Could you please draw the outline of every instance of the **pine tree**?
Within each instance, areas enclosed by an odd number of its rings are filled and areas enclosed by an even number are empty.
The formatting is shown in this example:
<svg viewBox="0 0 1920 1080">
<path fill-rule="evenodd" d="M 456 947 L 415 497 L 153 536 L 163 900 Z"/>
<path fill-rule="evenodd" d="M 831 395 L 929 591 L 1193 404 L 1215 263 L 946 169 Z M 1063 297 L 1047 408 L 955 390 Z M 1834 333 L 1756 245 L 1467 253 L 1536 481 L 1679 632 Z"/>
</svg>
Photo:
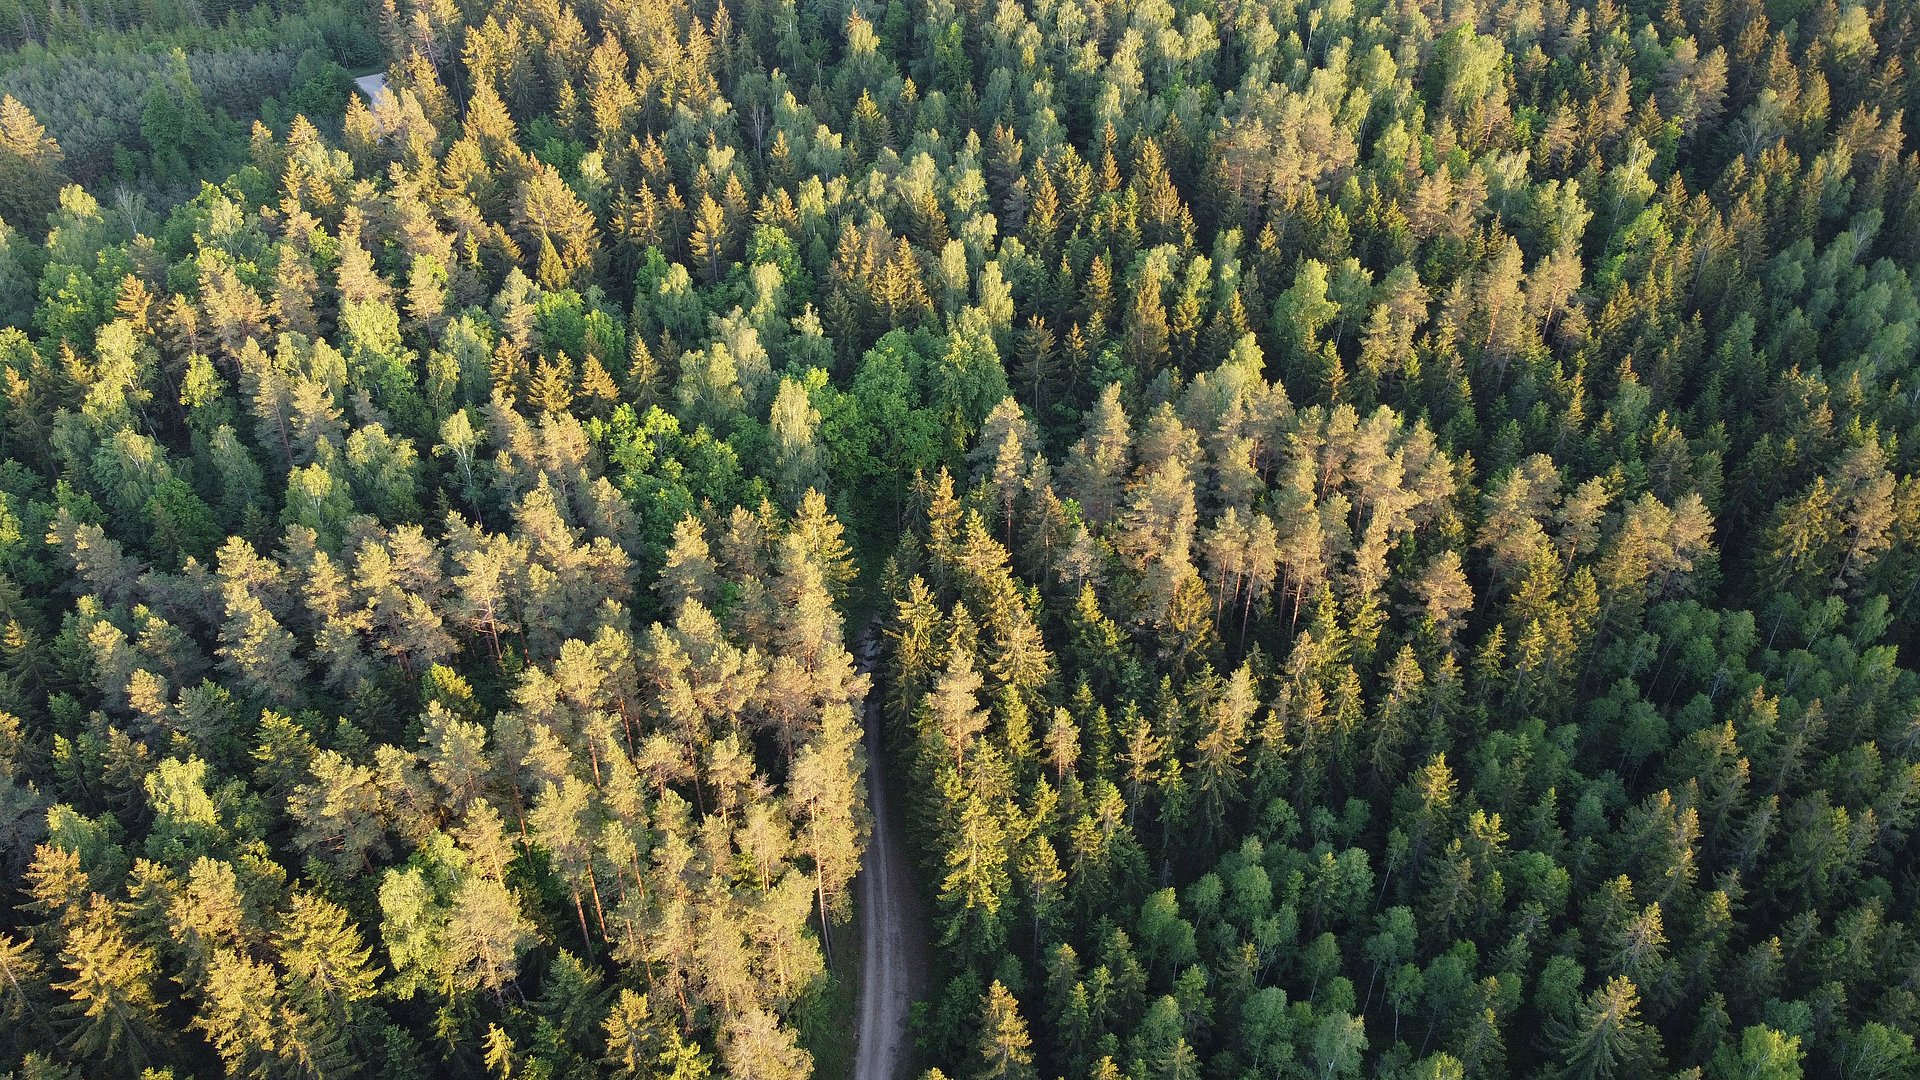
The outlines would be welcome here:
<svg viewBox="0 0 1920 1080">
<path fill-rule="evenodd" d="M 794 1033 L 763 1009 L 749 1008 L 734 1017 L 726 1026 L 722 1051 L 722 1056 L 728 1075 L 749 1080 L 801 1080 L 810 1075 L 813 1063 L 811 1054 L 799 1045 Z"/>
<path fill-rule="evenodd" d="M 860 732 L 851 709 L 838 704 L 823 711 L 819 732 L 796 754 L 789 773 L 788 791 L 798 826 L 794 840 L 812 863 L 815 893 L 823 927 L 847 917 L 851 898 L 847 888 L 858 868 L 866 837 L 856 810 L 864 802 L 862 756 L 859 748 Z"/>
</svg>

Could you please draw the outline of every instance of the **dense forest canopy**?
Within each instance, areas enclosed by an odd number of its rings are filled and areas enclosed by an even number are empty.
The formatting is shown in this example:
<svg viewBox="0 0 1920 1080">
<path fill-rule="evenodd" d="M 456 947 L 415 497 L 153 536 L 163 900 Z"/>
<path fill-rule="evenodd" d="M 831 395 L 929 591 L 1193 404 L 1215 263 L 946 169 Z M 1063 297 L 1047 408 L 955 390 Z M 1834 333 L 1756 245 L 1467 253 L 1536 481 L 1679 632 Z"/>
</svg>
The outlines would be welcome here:
<svg viewBox="0 0 1920 1080">
<path fill-rule="evenodd" d="M 0 51 L 0 92 L 25 104 L 59 145 L 66 174 L 102 197 L 151 196 L 152 209 L 141 203 L 126 225 L 134 231 L 156 231 L 172 204 L 191 196 L 201 180 L 222 181 L 247 161 L 247 128 L 258 117 L 283 131 L 296 114 L 329 127 L 337 125 L 353 86 L 348 70 L 372 70 L 383 54 L 364 0 L 271 0 L 223 5 L 202 0 L 58 0 L 0 0 L 0 43 L 17 42 L 19 46 Z M 42 207 L 6 207 L 3 213 L 17 227 L 39 229 Z M 41 185 L 35 195 L 44 201 L 51 196 Z"/>
<path fill-rule="evenodd" d="M 933 963 L 912 1028 L 926 1078 L 1883 1078 L 1920 1075 L 1920 150 L 1903 125 L 1920 96 L 1920 8 L 1902 0 L 214 0 L 0 0 L 0 1067 L 21 1078 L 245 1076 L 787 1078 L 848 1074 L 855 878 L 867 846 L 870 721 L 925 898 Z M 369 103 L 349 77 L 384 63 L 390 92 Z"/>
</svg>

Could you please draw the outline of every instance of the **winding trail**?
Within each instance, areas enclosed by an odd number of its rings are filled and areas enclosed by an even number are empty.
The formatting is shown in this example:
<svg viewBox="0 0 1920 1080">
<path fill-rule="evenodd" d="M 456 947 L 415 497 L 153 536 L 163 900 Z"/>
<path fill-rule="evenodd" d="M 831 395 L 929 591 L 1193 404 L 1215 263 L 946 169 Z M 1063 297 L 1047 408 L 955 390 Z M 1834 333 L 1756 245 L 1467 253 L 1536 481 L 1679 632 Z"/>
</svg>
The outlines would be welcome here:
<svg viewBox="0 0 1920 1080">
<path fill-rule="evenodd" d="M 896 1080 L 906 1061 L 906 1019 L 925 972 L 925 942 L 909 867 L 901 845 L 889 798 L 880 742 L 880 694 L 874 689 L 867 698 L 865 716 L 868 796 L 874 826 L 865 859 L 854 885 L 863 946 L 858 1004 L 854 1080 Z M 855 647 L 859 670 L 872 674 L 880 651 L 875 629 L 869 627 Z"/>
</svg>

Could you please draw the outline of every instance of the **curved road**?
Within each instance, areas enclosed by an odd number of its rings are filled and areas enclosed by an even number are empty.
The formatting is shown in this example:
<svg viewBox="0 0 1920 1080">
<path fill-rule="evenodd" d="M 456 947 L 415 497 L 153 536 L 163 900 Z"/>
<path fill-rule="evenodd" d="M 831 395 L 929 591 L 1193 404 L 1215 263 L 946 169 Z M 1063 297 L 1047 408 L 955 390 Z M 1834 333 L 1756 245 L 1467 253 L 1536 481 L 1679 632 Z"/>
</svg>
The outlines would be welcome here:
<svg viewBox="0 0 1920 1080">
<path fill-rule="evenodd" d="M 925 969 L 924 946 L 908 862 L 901 848 L 889 801 L 880 748 L 880 694 L 870 689 L 865 714 L 868 789 L 873 828 L 865 862 L 855 882 L 855 900 L 861 924 L 862 951 L 854 1080 L 895 1080 L 905 1065 L 907 1015 Z M 880 650 L 874 629 L 870 628 L 857 643 L 858 669 L 872 674 Z"/>
</svg>

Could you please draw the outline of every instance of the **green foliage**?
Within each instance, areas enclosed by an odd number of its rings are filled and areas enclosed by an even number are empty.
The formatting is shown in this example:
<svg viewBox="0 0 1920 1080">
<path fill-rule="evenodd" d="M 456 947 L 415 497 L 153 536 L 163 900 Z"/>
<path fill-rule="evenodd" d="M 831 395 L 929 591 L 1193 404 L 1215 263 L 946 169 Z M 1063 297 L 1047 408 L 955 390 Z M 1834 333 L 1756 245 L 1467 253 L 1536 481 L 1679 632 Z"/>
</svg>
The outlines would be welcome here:
<svg viewBox="0 0 1920 1080">
<path fill-rule="evenodd" d="M 1904 1077 L 1915 1070 L 1916 581 L 1920 581 L 1920 209 L 1911 4 L 1523 5 L 1495 16 L 1409 5 L 1133 4 L 534 4 L 496 12 L 440 0 L 0 0 L 0 854 L 20 893 L 0 924 L 0 1066 L 21 1075 L 804 1076 L 847 1065 L 845 928 L 869 824 L 859 777 L 874 744 L 897 790 L 932 947 L 914 1067 L 993 1077 Z M 370 103 L 350 79 L 384 61 L 387 92 Z M 878 667 L 865 680 L 846 643 L 871 636 Z"/>
<path fill-rule="evenodd" d="M 377 63 L 381 51 L 364 7 L 341 0 L 272 0 L 234 4 L 120 3 L 116 0 L 93 0 L 52 10 L 8 0 L 0 5 L 0 27 L 18 26 L 18 36 L 0 28 L 0 41 L 20 42 L 20 48 L 0 54 L 0 90 L 19 99 L 44 122 L 64 153 L 65 166 L 74 177 L 89 183 L 114 178 L 138 190 L 186 191 L 185 181 L 222 178 L 246 159 L 248 124 L 259 116 L 283 131 L 297 113 L 329 127 L 338 120 L 353 89 L 348 73 Z M 17 226 L 37 230 L 38 220 L 29 213 Z"/>
</svg>

